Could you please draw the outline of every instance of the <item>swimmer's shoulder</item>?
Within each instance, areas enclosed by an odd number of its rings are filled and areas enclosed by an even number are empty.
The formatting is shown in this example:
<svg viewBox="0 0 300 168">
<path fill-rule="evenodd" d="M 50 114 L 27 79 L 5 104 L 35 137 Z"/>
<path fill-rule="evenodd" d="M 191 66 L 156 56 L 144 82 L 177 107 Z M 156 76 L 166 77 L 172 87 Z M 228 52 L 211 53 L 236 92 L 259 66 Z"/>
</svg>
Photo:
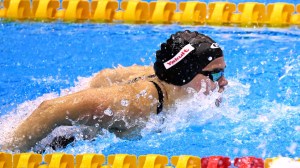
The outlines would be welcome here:
<svg viewBox="0 0 300 168">
<path fill-rule="evenodd" d="M 154 71 L 153 66 L 147 65 L 140 65 L 134 64 L 130 66 L 125 66 L 119 65 L 117 67 L 109 69 L 111 70 L 114 70 L 119 72 L 120 73 L 135 73 L 139 72 L 150 73 L 154 73 Z"/>
</svg>

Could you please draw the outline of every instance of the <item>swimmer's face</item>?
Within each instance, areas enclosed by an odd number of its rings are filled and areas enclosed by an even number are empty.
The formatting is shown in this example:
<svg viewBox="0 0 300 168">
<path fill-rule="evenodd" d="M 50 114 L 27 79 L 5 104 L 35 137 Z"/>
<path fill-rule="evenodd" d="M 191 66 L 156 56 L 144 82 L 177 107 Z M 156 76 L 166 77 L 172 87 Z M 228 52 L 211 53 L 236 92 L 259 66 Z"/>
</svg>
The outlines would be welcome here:
<svg viewBox="0 0 300 168">
<path fill-rule="evenodd" d="M 198 92 L 202 89 L 205 88 L 204 93 L 207 94 L 211 91 L 215 90 L 217 87 L 217 85 L 219 89 L 218 92 L 223 92 L 225 87 L 228 83 L 222 72 L 223 69 L 223 72 L 226 66 L 224 59 L 224 57 L 220 57 L 214 60 L 205 67 L 202 71 L 207 72 L 207 74 L 213 74 L 214 76 L 213 78 L 212 75 L 199 74 L 195 76 L 195 77 L 192 81 L 187 84 L 188 87 L 192 87 L 193 88 Z M 212 81 L 215 80 L 217 81 Z"/>
</svg>

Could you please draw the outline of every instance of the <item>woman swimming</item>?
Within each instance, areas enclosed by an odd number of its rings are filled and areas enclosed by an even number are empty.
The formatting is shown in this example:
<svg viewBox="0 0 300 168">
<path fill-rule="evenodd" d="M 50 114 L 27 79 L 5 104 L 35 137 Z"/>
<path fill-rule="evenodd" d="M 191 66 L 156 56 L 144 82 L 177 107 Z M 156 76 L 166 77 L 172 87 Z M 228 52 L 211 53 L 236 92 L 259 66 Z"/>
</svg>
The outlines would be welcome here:
<svg viewBox="0 0 300 168">
<path fill-rule="evenodd" d="M 192 89 L 198 92 L 203 91 L 205 95 L 217 88 L 219 92 L 223 92 L 224 88 L 228 83 L 224 76 L 224 70 L 226 66 L 222 51 L 218 44 L 209 37 L 197 32 L 183 31 L 172 35 L 165 43 L 162 43 L 160 48 L 156 53 L 156 60 L 153 66 L 143 66 L 119 67 L 115 69 L 106 69 L 99 72 L 91 81 L 89 88 L 73 94 L 45 101 L 22 123 L 17 127 L 12 136 L 10 142 L 1 148 L 5 150 L 16 150 L 25 151 L 29 150 L 50 133 L 57 127 L 66 125 L 81 124 L 102 129 L 106 129 L 114 133 L 119 137 L 125 137 L 143 128 L 145 122 L 152 113 L 157 114 L 168 109 L 174 105 L 176 101 L 186 99 L 194 95 L 188 90 Z"/>
</svg>

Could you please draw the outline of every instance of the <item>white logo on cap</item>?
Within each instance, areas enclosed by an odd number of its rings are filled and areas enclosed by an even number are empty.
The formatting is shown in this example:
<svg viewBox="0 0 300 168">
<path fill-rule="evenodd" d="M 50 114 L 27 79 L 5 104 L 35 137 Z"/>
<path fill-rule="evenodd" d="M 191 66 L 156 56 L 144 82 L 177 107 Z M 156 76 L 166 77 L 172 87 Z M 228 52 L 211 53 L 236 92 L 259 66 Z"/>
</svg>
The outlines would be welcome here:
<svg viewBox="0 0 300 168">
<path fill-rule="evenodd" d="M 219 43 L 212 43 L 210 47 L 211 48 L 220 48 L 218 44 Z"/>
<path fill-rule="evenodd" d="M 168 69 L 175 65 L 179 62 L 185 57 L 192 51 L 195 49 L 191 44 L 188 44 L 182 48 L 173 58 L 164 63 L 165 68 Z"/>
</svg>

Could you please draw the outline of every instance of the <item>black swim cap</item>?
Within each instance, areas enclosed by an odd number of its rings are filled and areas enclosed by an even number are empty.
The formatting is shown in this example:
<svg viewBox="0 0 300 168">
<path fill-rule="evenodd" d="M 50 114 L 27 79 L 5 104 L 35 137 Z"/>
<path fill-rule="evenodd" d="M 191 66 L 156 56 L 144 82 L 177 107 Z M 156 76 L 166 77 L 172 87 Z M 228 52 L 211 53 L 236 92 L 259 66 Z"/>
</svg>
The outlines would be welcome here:
<svg viewBox="0 0 300 168">
<path fill-rule="evenodd" d="M 204 35 L 197 32 L 191 32 L 187 30 L 183 32 L 177 32 L 176 34 L 172 34 L 166 42 L 161 44 L 161 48 L 156 53 L 156 62 L 154 63 L 154 67 L 155 73 L 159 79 L 174 85 L 181 86 L 188 83 L 212 61 L 217 58 L 224 56 L 221 49 L 216 42 L 209 37 Z"/>
</svg>

